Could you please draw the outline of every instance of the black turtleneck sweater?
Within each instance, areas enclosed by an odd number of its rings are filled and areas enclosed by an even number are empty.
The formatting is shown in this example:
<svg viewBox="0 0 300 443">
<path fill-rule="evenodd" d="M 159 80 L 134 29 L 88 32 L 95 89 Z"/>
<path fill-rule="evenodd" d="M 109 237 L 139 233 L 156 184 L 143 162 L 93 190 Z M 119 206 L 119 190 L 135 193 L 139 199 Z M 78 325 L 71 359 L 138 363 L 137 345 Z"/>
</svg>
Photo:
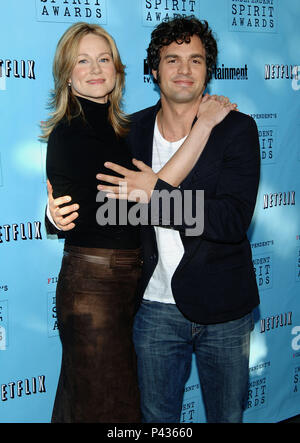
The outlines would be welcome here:
<svg viewBox="0 0 300 443">
<path fill-rule="evenodd" d="M 111 249 L 134 249 L 140 246 L 139 228 L 128 225 L 111 225 L 99 226 L 96 220 L 96 212 L 103 203 L 96 203 L 96 197 L 98 192 L 96 174 L 101 173 L 112 175 L 118 175 L 104 167 L 105 160 L 116 163 L 130 169 L 135 169 L 131 161 L 131 155 L 128 147 L 124 139 L 118 138 L 108 120 L 108 112 L 109 104 L 101 104 L 78 97 L 83 109 L 85 120 L 81 116 L 74 118 L 69 122 L 63 120 L 57 125 L 49 136 L 46 163 L 47 175 L 53 187 L 54 198 L 61 196 L 68 195 L 72 196 L 72 202 L 80 204 L 79 217 L 75 220 L 76 228 L 65 232 L 65 244 L 84 247 L 93 247 Z M 115 204 L 118 210 L 118 199 Z M 128 209 L 132 206 L 128 202 Z M 118 223 L 118 213 L 116 219 Z"/>
</svg>

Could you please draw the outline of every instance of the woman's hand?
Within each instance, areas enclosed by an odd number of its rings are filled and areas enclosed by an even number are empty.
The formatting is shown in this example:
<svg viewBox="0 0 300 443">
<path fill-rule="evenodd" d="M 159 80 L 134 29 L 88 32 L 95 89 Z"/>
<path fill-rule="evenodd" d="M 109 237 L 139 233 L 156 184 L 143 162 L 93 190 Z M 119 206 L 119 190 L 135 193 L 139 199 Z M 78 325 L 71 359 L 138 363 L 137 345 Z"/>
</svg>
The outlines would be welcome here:
<svg viewBox="0 0 300 443">
<path fill-rule="evenodd" d="M 197 118 L 204 124 L 210 128 L 212 128 L 222 121 L 227 115 L 230 111 L 237 110 L 237 104 L 231 103 L 229 99 L 224 96 L 212 95 L 206 94 L 203 98 L 199 106 L 197 114 Z"/>
</svg>

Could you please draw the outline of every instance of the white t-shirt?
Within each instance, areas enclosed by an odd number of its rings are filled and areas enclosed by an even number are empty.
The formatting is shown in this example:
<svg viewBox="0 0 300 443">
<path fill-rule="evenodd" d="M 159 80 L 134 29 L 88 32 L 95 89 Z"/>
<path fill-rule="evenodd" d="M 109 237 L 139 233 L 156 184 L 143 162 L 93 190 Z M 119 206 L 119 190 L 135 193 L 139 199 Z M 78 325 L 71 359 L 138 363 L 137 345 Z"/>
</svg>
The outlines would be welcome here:
<svg viewBox="0 0 300 443">
<path fill-rule="evenodd" d="M 158 251 L 158 263 L 150 280 L 144 294 L 144 299 L 154 301 L 165 303 L 175 303 L 171 287 L 171 279 L 184 253 L 184 249 L 179 232 L 179 231 L 165 227 L 154 227 L 155 231 Z M 155 124 L 153 143 L 152 168 L 154 172 L 158 172 L 178 149 L 182 144 L 186 137 L 174 142 L 169 142 L 163 138 L 158 129 L 157 122 Z"/>
</svg>

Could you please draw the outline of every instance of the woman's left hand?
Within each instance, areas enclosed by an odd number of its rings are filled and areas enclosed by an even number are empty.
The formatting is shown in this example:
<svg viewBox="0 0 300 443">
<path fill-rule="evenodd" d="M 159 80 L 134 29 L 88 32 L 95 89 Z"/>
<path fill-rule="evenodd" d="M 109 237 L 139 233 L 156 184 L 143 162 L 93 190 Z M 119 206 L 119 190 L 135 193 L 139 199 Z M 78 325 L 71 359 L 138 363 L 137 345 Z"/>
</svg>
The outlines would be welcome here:
<svg viewBox="0 0 300 443">
<path fill-rule="evenodd" d="M 141 161 L 134 159 L 131 161 L 140 171 L 133 171 L 114 163 L 108 162 L 104 164 L 105 167 L 119 174 L 124 177 L 119 177 L 103 174 L 97 174 L 97 179 L 112 184 L 110 185 L 98 185 L 97 188 L 100 191 L 106 192 L 108 198 L 123 199 L 143 203 L 148 203 L 151 197 L 154 188 L 158 178 L 158 175 L 154 173 L 151 168 Z"/>
<path fill-rule="evenodd" d="M 201 101 L 198 109 L 197 116 L 198 120 L 207 126 L 212 129 L 216 125 L 222 121 L 228 114 L 230 111 L 237 110 L 237 106 L 235 103 L 231 103 L 227 97 L 223 96 L 205 94 Z"/>
</svg>

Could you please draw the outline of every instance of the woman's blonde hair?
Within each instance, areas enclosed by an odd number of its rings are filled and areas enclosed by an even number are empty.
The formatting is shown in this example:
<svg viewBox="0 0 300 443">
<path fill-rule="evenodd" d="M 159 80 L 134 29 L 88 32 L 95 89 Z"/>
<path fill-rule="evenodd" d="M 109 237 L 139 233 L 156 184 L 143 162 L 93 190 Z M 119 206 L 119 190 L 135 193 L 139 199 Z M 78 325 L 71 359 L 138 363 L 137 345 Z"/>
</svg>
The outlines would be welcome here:
<svg viewBox="0 0 300 443">
<path fill-rule="evenodd" d="M 128 125 L 129 121 L 128 116 L 121 110 L 122 100 L 122 95 L 125 83 L 125 67 L 122 63 L 118 50 L 113 38 L 99 25 L 78 22 L 67 29 L 59 41 L 57 46 L 53 64 L 54 89 L 50 103 L 50 107 L 53 111 L 50 117 L 42 126 L 43 133 L 42 138 L 47 139 L 58 122 L 65 116 L 69 121 L 74 117 L 84 113 L 83 112 L 79 101 L 68 86 L 68 82 L 73 70 L 78 52 L 79 43 L 84 36 L 91 33 L 103 38 L 107 41 L 110 47 L 116 71 L 116 83 L 113 91 L 109 94 L 108 99 L 110 103 L 109 110 L 109 120 L 117 135 L 120 136 L 125 136 L 128 130 Z"/>
</svg>

